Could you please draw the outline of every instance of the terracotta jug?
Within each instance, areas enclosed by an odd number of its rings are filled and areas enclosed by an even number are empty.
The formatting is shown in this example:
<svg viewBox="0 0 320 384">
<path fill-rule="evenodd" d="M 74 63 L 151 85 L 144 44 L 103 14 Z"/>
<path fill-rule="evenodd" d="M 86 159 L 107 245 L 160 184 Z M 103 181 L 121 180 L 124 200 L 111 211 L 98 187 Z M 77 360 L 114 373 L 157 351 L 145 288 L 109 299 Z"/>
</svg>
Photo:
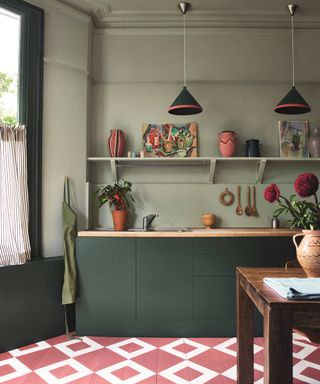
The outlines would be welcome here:
<svg viewBox="0 0 320 384">
<path fill-rule="evenodd" d="M 108 144 L 109 152 L 111 157 L 123 157 L 125 148 L 126 140 L 126 132 L 123 131 L 119 129 L 113 129 L 110 131 L 110 135 L 107 142 Z"/>
<path fill-rule="evenodd" d="M 312 158 L 319 158 L 320 156 L 320 127 L 317 127 L 312 130 L 308 140 L 308 147 L 310 154 Z"/>
<path fill-rule="evenodd" d="M 124 231 L 126 228 L 126 223 L 128 215 L 129 212 L 126 210 L 113 210 L 112 213 L 114 228 L 115 231 Z"/>
<path fill-rule="evenodd" d="M 237 133 L 233 131 L 223 131 L 218 133 L 220 153 L 222 157 L 232 157 L 234 154 L 236 146 L 237 138 Z"/>
<path fill-rule="evenodd" d="M 320 277 L 320 231 L 316 230 L 303 230 L 302 233 L 297 234 L 293 236 L 293 241 L 295 245 L 297 254 L 297 259 L 308 277 Z M 296 237 L 304 236 L 299 246 L 296 241 Z"/>
</svg>

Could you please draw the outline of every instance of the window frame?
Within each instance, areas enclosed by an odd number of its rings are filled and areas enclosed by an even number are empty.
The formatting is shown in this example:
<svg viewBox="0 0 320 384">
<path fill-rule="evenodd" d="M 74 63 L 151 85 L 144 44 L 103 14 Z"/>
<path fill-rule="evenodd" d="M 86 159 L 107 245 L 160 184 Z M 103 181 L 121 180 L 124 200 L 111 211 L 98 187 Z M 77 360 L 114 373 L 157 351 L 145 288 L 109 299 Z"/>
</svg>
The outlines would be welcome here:
<svg viewBox="0 0 320 384">
<path fill-rule="evenodd" d="M 42 129 L 43 107 L 43 68 L 44 34 L 44 10 L 21 0 L 0 0 L 0 7 L 17 14 L 21 16 L 20 62 L 19 65 L 19 81 L 18 122 L 27 126 L 27 157 L 28 179 L 29 207 L 29 232 L 31 248 L 31 259 L 42 258 Z"/>
</svg>

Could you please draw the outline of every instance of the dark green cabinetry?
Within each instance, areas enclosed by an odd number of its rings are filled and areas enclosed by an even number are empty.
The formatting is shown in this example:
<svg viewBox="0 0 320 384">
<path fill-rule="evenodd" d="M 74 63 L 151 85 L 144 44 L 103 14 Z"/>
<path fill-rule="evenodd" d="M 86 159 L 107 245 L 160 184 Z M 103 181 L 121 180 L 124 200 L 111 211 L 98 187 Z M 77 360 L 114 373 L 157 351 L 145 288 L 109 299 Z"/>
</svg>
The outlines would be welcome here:
<svg viewBox="0 0 320 384">
<path fill-rule="evenodd" d="M 78 335 L 137 336 L 235 336 L 235 266 L 241 266 L 282 267 L 286 261 L 294 258 L 295 253 L 291 238 L 132 238 L 93 238 L 79 237 L 77 256 L 79 275 L 79 298 L 76 308 L 76 327 Z"/>
<path fill-rule="evenodd" d="M 84 329 L 86 334 L 92 334 L 97 331 L 93 331 L 88 333 L 88 329 L 98 330 L 107 324 L 120 321 L 134 321 L 136 314 L 135 306 L 136 288 L 135 268 L 136 264 L 135 239 L 121 239 L 89 238 L 81 240 L 78 245 L 77 258 L 79 278 L 79 290 L 80 294 L 76 306 L 76 326 L 78 331 Z"/>
<path fill-rule="evenodd" d="M 191 299 L 193 294 L 193 243 L 192 239 L 184 239 L 186 240 L 167 238 L 154 238 L 152 239 L 137 239 L 137 320 L 146 320 L 175 321 L 192 320 L 193 310 L 193 304 Z"/>
</svg>

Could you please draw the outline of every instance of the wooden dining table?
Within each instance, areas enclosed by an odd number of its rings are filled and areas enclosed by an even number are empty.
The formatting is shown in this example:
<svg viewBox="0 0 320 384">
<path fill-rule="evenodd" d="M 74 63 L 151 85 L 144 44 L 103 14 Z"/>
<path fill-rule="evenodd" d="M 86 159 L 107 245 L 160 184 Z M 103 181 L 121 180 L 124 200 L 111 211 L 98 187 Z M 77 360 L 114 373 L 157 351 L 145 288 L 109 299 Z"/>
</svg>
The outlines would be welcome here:
<svg viewBox="0 0 320 384">
<path fill-rule="evenodd" d="M 264 323 L 264 384 L 289 384 L 293 383 L 292 370 L 293 365 L 292 342 L 292 335 L 293 329 L 301 330 L 305 334 L 315 334 L 320 331 L 320 301 L 300 301 L 284 299 L 262 281 L 266 277 L 276 278 L 281 277 L 287 278 L 292 277 L 306 277 L 302 269 L 268 268 L 246 268 L 238 267 L 236 271 L 237 279 L 237 339 L 238 343 L 237 366 L 237 384 L 254 384 L 254 375 L 253 340 L 254 336 L 253 323 L 253 310 L 255 305 L 263 317 Z"/>
</svg>

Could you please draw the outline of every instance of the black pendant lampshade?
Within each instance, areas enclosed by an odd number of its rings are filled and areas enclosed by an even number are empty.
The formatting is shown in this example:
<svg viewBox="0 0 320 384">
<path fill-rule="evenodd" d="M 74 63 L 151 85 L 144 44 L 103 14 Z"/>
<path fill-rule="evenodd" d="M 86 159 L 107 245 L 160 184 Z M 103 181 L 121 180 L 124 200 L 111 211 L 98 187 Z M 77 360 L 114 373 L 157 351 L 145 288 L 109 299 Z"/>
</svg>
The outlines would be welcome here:
<svg viewBox="0 0 320 384">
<path fill-rule="evenodd" d="M 311 108 L 296 89 L 294 85 L 289 92 L 279 103 L 274 109 L 276 113 L 277 112 L 283 114 L 294 114 L 292 115 L 306 113 L 311 111 Z"/>
<path fill-rule="evenodd" d="M 190 93 L 187 89 L 185 85 L 180 93 L 171 105 L 168 110 L 169 114 L 180 115 L 191 115 L 196 114 L 202 112 L 202 108 L 199 104 Z"/>
<path fill-rule="evenodd" d="M 184 24 L 184 85 L 182 90 L 171 105 L 168 110 L 169 113 L 175 115 L 190 115 L 197 114 L 202 112 L 202 108 L 192 95 L 190 93 L 187 88 L 186 83 L 186 32 L 185 19 L 185 15 L 190 8 L 192 4 L 183 2 L 178 4 L 178 7 L 183 14 L 184 20 L 183 18 Z"/>
<path fill-rule="evenodd" d="M 294 4 L 288 5 L 289 12 L 291 16 L 291 41 L 292 63 L 292 88 L 288 93 L 278 104 L 274 109 L 275 112 L 283 114 L 288 114 L 293 115 L 306 113 L 311 111 L 311 107 L 309 105 L 300 94 L 295 87 L 294 54 L 294 38 L 293 17 L 295 12 L 298 6 Z"/>
</svg>

